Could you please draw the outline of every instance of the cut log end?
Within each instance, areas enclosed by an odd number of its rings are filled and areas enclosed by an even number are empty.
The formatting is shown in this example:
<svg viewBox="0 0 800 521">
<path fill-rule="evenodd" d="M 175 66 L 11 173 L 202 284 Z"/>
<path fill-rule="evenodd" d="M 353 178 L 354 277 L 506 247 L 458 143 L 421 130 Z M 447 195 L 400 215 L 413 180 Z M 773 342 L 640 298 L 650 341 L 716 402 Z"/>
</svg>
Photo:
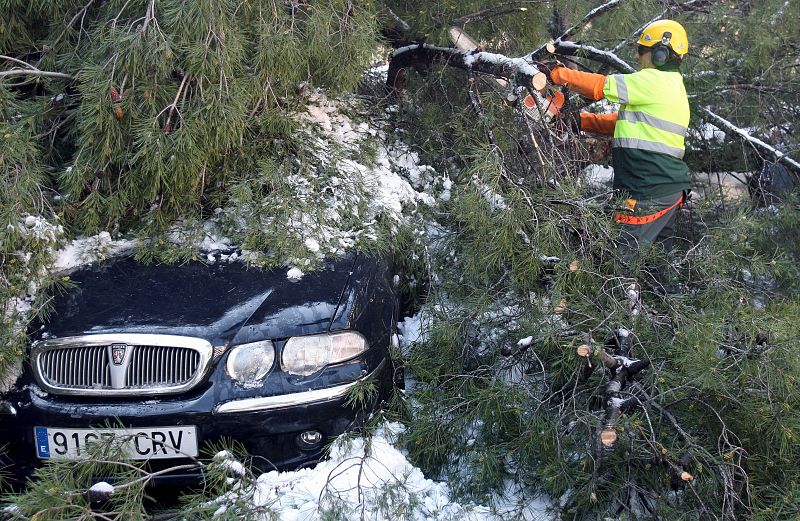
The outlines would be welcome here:
<svg viewBox="0 0 800 521">
<path fill-rule="evenodd" d="M 590 356 L 592 351 L 590 347 L 586 344 L 582 344 L 577 348 L 577 352 L 578 356 L 583 357 L 588 357 Z"/>
<path fill-rule="evenodd" d="M 618 436 L 614 428 L 610 427 L 605 427 L 600 434 L 600 440 L 602 444 L 605 448 L 609 448 L 613 447 L 617 440 Z"/>
<path fill-rule="evenodd" d="M 574 272 L 578 271 L 579 267 L 579 263 L 577 260 L 573 260 L 570 264 L 569 266 L 569 270 L 570 272 Z"/>
<path fill-rule="evenodd" d="M 694 479 L 693 475 L 688 472 L 684 471 L 680 474 L 680 479 L 685 482 L 689 482 L 694 480 Z"/>
<path fill-rule="evenodd" d="M 531 85 L 535 90 L 540 91 L 546 87 L 547 83 L 547 75 L 541 72 L 538 72 L 532 75 L 531 81 Z"/>
<path fill-rule="evenodd" d="M 548 53 L 553 54 L 556 52 L 556 48 L 555 43 L 552 41 L 546 44 L 545 47 Z"/>
</svg>

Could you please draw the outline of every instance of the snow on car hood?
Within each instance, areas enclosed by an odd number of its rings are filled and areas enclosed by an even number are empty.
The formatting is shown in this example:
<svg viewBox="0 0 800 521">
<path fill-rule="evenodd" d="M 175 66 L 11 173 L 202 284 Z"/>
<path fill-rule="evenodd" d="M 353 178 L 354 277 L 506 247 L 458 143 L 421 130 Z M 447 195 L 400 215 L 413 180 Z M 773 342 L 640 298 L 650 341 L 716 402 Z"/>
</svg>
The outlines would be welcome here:
<svg viewBox="0 0 800 521">
<path fill-rule="evenodd" d="M 258 331 L 266 338 L 278 338 L 327 331 L 335 317 L 357 255 L 352 254 L 333 261 L 295 281 L 287 279 L 286 268 L 266 271 L 248 267 L 238 262 L 209 265 L 198 262 L 181 265 L 141 264 L 127 256 L 72 272 L 70 279 L 76 285 L 54 298 L 54 313 L 35 336 L 41 339 L 89 334 L 126 332 L 183 335 L 208 339 L 213 345 L 226 345 L 244 328 L 257 319 Z"/>
</svg>

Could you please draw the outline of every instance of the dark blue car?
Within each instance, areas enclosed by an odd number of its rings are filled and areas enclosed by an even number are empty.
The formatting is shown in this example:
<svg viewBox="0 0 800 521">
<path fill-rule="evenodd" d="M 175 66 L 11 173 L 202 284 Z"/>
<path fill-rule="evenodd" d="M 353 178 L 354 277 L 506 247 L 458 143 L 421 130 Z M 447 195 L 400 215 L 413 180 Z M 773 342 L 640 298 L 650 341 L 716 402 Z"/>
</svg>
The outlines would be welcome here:
<svg viewBox="0 0 800 521">
<path fill-rule="evenodd" d="M 131 458 L 148 460 L 152 468 L 171 466 L 198 454 L 207 444 L 224 438 L 239 441 L 263 468 L 295 468 L 315 462 L 322 456 L 326 442 L 356 425 L 388 395 L 394 379 L 389 347 L 398 340 L 395 334 L 398 311 L 393 275 L 386 260 L 362 254 L 354 254 L 331 261 L 297 281 L 288 280 L 285 269 L 262 271 L 239 263 L 144 265 L 124 257 L 70 274 L 75 286 L 56 297 L 50 320 L 36 328 L 21 377 L 9 392 L 0 395 L 0 444 L 8 449 L 0 462 L 13 476 L 24 477 L 46 459 L 82 457 L 90 443 L 101 437 L 123 440 L 123 449 Z M 367 403 L 353 404 L 354 386 L 374 388 Z"/>
</svg>

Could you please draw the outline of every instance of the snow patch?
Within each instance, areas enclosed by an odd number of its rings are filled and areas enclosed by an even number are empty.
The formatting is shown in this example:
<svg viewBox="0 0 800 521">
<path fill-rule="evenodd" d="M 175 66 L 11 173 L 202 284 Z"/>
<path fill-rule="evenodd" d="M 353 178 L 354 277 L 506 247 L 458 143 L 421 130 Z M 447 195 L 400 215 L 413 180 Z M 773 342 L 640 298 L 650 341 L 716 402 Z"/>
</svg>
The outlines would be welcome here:
<svg viewBox="0 0 800 521">
<path fill-rule="evenodd" d="M 114 486 L 106 482 L 102 481 L 93 485 L 89 490 L 95 493 L 107 495 L 109 496 L 113 494 L 115 490 Z"/>
<path fill-rule="evenodd" d="M 218 452 L 213 456 L 211 465 L 218 467 L 227 473 L 236 475 L 237 476 L 246 476 L 246 470 L 243 464 L 235 459 L 234 455 L 228 451 L 223 450 Z"/>
<path fill-rule="evenodd" d="M 416 314 L 403 320 L 398 322 L 397 327 L 399 332 L 400 346 L 401 353 L 405 356 L 410 354 L 412 348 L 415 343 L 422 343 L 427 341 L 428 337 L 428 333 L 426 325 L 427 315 L 427 311 L 421 311 Z"/>
<path fill-rule="evenodd" d="M 101 261 L 130 252 L 137 246 L 137 241 L 126 239 L 114 240 L 106 230 L 94 236 L 75 239 L 56 253 L 55 271 L 59 273 L 68 273 L 82 266 Z"/>
<path fill-rule="evenodd" d="M 528 336 L 517 341 L 517 346 L 521 348 L 526 348 L 530 346 L 533 340 L 533 336 Z"/>
<path fill-rule="evenodd" d="M 288 280 L 294 282 L 300 281 L 303 278 L 304 274 L 298 267 L 293 267 L 288 270 L 286 275 Z"/>
<path fill-rule="evenodd" d="M 10 390 L 11 388 L 16 382 L 21 375 L 23 366 L 21 357 L 16 359 L 0 373 L 0 394 L 4 393 Z"/>
<path fill-rule="evenodd" d="M 606 165 L 592 164 L 583 169 L 582 175 L 588 185 L 593 188 L 601 188 L 605 189 L 609 188 L 612 182 L 614 172 L 612 167 Z"/>
<path fill-rule="evenodd" d="M 305 245 L 308 250 L 314 253 L 316 253 L 320 251 L 320 247 L 319 243 L 315 240 L 311 238 L 307 238 L 305 241 Z"/>
<path fill-rule="evenodd" d="M 341 436 L 331 446 L 329 459 L 321 462 L 313 469 L 303 469 L 291 472 L 269 472 L 259 476 L 254 485 L 234 483 L 231 492 L 217 499 L 220 509 L 224 509 L 238 499 L 243 499 L 256 507 L 269 508 L 277 519 L 288 521 L 308 521 L 322 519 L 326 513 L 336 513 L 339 519 L 358 519 L 391 520 L 400 518 L 417 521 L 444 520 L 500 521 L 520 513 L 520 491 L 510 482 L 503 494 L 492 507 L 455 501 L 447 484 L 426 478 L 421 470 L 408 461 L 404 452 L 396 447 L 399 435 L 405 429 L 400 423 L 384 423 L 371 438 Z M 552 504 L 543 497 L 524 501 L 524 506 L 519 519 L 541 520 Z"/>
</svg>

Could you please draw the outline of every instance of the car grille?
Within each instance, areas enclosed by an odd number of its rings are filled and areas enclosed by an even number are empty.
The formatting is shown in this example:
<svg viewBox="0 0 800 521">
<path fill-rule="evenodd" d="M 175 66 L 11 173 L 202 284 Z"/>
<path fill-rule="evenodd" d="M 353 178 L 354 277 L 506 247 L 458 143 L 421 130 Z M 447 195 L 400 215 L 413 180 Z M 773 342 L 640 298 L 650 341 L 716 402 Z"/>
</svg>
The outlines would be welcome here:
<svg viewBox="0 0 800 521">
<path fill-rule="evenodd" d="M 85 388 L 105 387 L 110 389 L 110 372 L 108 366 L 107 349 L 104 345 L 100 347 L 83 347 L 56 349 L 42 353 L 38 361 L 38 365 L 41 371 L 41 377 L 53 385 L 70 387 Z"/>
<path fill-rule="evenodd" d="M 39 384 L 46 390 L 55 394 L 82 395 L 136 395 L 173 394 L 183 392 L 197 385 L 206 374 L 213 349 L 207 341 L 201 339 L 171 335 L 114 334 L 110 335 L 90 335 L 40 342 L 33 348 L 34 374 Z"/>
</svg>

